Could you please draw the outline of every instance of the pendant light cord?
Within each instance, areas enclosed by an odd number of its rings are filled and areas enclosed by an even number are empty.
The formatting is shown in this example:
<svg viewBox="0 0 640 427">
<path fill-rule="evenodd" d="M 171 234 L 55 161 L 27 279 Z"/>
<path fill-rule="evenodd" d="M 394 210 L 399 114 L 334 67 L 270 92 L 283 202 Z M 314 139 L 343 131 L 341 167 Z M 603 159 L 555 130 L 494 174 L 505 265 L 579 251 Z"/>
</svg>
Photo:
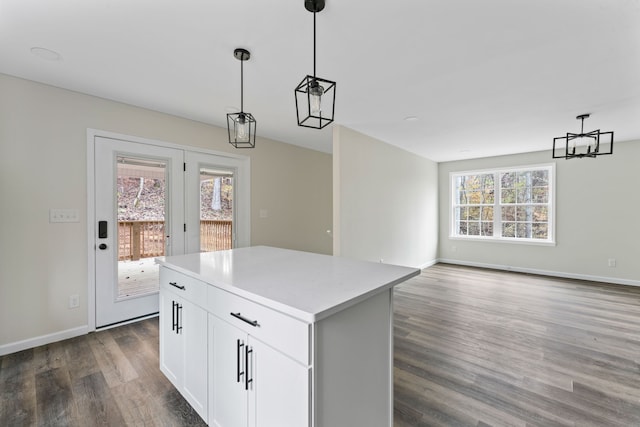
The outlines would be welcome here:
<svg viewBox="0 0 640 427">
<path fill-rule="evenodd" d="M 243 110 L 243 66 L 244 60 L 242 56 L 240 63 L 241 61 L 241 107 L 240 111 L 242 114 Z"/>
<path fill-rule="evenodd" d="M 313 71 L 314 75 L 313 76 L 315 80 L 316 74 L 316 13 L 314 10 L 313 15 L 313 65 Z"/>
</svg>

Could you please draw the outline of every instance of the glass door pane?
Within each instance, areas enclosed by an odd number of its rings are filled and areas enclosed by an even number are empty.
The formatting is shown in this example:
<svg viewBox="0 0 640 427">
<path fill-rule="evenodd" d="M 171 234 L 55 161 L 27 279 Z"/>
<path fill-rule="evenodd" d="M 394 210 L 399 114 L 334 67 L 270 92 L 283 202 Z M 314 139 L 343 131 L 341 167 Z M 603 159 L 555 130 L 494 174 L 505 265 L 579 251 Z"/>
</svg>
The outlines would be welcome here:
<svg viewBox="0 0 640 427">
<path fill-rule="evenodd" d="M 138 158 L 117 156 L 117 210 L 118 232 L 118 287 L 117 298 L 122 299 L 140 296 L 159 291 L 158 267 L 153 258 L 165 255 L 166 182 L 167 162 L 160 160 L 149 160 Z"/>
<path fill-rule="evenodd" d="M 200 185 L 200 251 L 204 252 L 231 249 L 233 245 L 233 211 L 234 179 L 232 171 L 203 167 L 199 167 Z"/>
</svg>

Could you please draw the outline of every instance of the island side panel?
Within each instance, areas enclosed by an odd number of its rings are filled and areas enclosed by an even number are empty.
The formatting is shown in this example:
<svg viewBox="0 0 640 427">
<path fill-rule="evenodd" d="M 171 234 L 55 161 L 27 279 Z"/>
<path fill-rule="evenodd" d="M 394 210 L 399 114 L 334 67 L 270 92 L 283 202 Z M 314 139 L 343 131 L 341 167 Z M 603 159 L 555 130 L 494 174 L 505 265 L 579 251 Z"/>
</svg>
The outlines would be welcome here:
<svg viewBox="0 0 640 427">
<path fill-rule="evenodd" d="M 379 293 L 368 299 L 318 322 L 315 327 L 314 366 L 315 393 L 314 398 L 315 427 L 391 427 L 393 418 L 393 363 L 392 306 L 393 290 L 389 289 Z"/>
</svg>

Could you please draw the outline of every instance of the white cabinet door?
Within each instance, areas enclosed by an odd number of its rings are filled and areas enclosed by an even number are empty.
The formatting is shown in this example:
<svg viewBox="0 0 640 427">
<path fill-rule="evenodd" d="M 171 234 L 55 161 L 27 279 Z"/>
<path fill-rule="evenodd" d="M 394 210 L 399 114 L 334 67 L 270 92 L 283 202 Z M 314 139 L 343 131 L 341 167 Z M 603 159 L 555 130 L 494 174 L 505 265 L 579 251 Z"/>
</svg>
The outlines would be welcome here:
<svg viewBox="0 0 640 427">
<path fill-rule="evenodd" d="M 207 397 L 208 390 L 207 385 L 208 372 L 207 353 L 207 312 L 199 306 L 183 300 L 180 319 L 181 332 L 184 338 L 184 369 L 183 394 L 186 399 L 204 420 L 207 421 L 208 404 Z"/>
<path fill-rule="evenodd" d="M 203 419 L 207 422 L 207 395 L 208 391 L 207 384 L 208 373 L 207 354 L 207 312 L 203 309 L 168 291 L 160 290 L 160 364 L 161 370 Z"/>
<path fill-rule="evenodd" d="M 209 351 L 210 355 L 209 396 L 209 425 L 217 427 L 240 427 L 247 426 L 248 420 L 248 393 L 245 386 L 246 375 L 247 347 L 247 335 L 242 331 L 213 315 L 209 315 Z"/>
<path fill-rule="evenodd" d="M 181 306 L 178 297 L 166 291 L 160 291 L 160 335 L 159 339 L 160 343 L 160 369 L 178 390 L 183 376 L 184 363 L 183 338 L 177 329 L 177 317 Z"/>
<path fill-rule="evenodd" d="M 310 410 L 311 406 L 310 397 L 310 368 L 302 365 L 274 349 L 257 340 L 250 336 L 249 341 L 252 351 L 251 357 L 252 361 L 249 371 L 249 377 L 252 381 L 249 399 L 249 409 L 250 427 L 299 427 L 310 426 Z"/>
</svg>

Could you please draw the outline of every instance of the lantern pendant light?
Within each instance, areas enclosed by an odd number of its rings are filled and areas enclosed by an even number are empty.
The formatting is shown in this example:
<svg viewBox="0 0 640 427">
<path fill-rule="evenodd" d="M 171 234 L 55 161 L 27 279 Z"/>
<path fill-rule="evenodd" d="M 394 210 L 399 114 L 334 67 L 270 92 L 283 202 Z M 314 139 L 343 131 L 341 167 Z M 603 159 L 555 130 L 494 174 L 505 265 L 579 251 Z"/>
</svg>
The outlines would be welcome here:
<svg viewBox="0 0 640 427">
<path fill-rule="evenodd" d="M 231 113 L 227 114 L 229 142 L 236 148 L 255 148 L 256 126 L 256 121 L 252 114 L 244 112 L 243 107 L 243 62 L 250 59 L 250 53 L 247 49 L 238 48 L 234 50 L 234 57 L 241 61 L 241 107 L 239 113 Z"/>
<path fill-rule="evenodd" d="M 563 158 L 567 159 L 588 157 L 593 158 L 600 155 L 610 155 L 613 151 L 613 131 L 607 132 L 602 132 L 598 129 L 590 132 L 584 132 L 584 120 L 591 116 L 588 114 L 583 114 L 576 117 L 576 119 L 581 120 L 581 130 L 579 134 L 567 132 L 566 136 L 554 138 L 552 156 L 554 158 Z"/>
<path fill-rule="evenodd" d="M 305 0 L 305 7 L 308 11 L 313 13 L 313 76 L 307 75 L 295 89 L 296 107 L 298 126 L 307 127 L 318 129 L 322 129 L 334 120 L 335 96 L 336 82 L 317 77 L 316 72 L 316 13 L 322 11 L 325 6 L 325 0 Z"/>
</svg>

